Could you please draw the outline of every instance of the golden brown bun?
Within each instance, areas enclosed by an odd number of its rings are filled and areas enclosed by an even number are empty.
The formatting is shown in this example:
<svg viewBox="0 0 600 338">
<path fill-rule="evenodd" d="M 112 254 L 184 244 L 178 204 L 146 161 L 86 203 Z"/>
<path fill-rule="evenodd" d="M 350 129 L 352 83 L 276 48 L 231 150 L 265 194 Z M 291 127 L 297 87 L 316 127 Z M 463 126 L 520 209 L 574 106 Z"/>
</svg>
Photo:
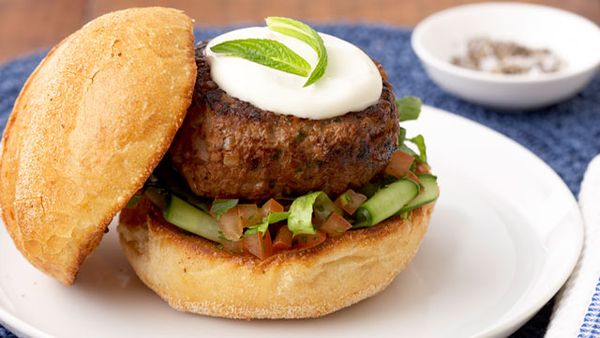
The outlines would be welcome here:
<svg viewBox="0 0 600 338">
<path fill-rule="evenodd" d="M 234 255 L 216 247 L 214 243 L 197 236 L 188 234 L 168 224 L 153 212 L 148 212 L 148 203 L 141 203 L 136 208 L 123 210 L 118 229 L 122 246 L 130 263 L 142 281 L 177 310 L 219 317 L 248 319 L 261 318 L 277 319 L 282 318 L 306 318 L 322 316 L 346 307 L 382 291 L 413 258 L 427 229 L 433 205 L 429 205 L 415 210 L 408 220 L 393 218 L 371 228 L 350 231 L 337 238 L 330 238 L 320 246 L 302 251 L 290 251 L 274 255 L 263 261 L 252 256 Z"/>
<path fill-rule="evenodd" d="M 0 160 L 0 200 L 4 222 L 17 247 L 34 266 L 66 284 L 72 284 L 81 263 L 98 244 L 109 222 L 143 184 L 167 149 L 184 118 L 190 102 L 196 75 L 193 40 L 192 20 L 180 11 L 163 8 L 139 8 L 110 13 L 94 20 L 53 48 L 29 78 L 16 101 L 3 136 L 3 153 Z"/>
</svg>

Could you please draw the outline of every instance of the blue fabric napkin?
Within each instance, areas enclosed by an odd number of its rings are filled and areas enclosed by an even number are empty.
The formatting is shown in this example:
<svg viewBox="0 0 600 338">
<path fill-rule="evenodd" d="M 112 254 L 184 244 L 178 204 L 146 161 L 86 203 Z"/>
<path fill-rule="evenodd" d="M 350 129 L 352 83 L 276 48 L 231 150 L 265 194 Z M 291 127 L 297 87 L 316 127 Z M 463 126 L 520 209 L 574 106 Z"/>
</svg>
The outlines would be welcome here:
<svg viewBox="0 0 600 338">
<path fill-rule="evenodd" d="M 318 30 L 343 38 L 363 48 L 369 55 L 383 64 L 398 96 L 415 95 L 421 97 L 426 104 L 447 110 L 479 122 L 504 134 L 528 148 L 549 164 L 564 180 L 574 194 L 578 193 L 584 171 L 588 163 L 600 150 L 600 76 L 596 75 L 592 83 L 584 90 L 568 101 L 538 111 L 519 114 L 509 114 L 484 108 L 464 101 L 442 91 L 428 78 L 410 46 L 410 30 L 399 28 L 358 24 L 317 25 Z M 4 126 L 16 97 L 26 79 L 45 54 L 41 53 L 16 60 L 0 66 L 0 126 Z M 548 324 L 552 305 L 552 300 L 531 320 L 512 337 L 542 337 Z M 210 38 L 231 28 L 199 28 L 196 33 L 197 41 Z M 598 323 L 598 312 L 592 312 L 587 322 Z M 14 337 L 0 326 L 0 338 Z M 597 296 L 595 302 L 589 307 L 593 310 L 599 306 Z"/>
<path fill-rule="evenodd" d="M 600 277 L 589 307 L 581 325 L 580 330 L 579 337 L 596 337 L 600 336 Z"/>
</svg>

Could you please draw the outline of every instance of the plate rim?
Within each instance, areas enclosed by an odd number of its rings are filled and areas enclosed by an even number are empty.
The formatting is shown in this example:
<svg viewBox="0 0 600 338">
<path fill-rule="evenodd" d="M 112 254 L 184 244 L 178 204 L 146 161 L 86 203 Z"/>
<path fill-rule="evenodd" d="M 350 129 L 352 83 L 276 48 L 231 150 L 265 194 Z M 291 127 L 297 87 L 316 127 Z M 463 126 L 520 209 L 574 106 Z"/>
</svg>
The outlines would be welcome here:
<svg viewBox="0 0 600 338">
<path fill-rule="evenodd" d="M 20 337 L 37 337 L 50 338 L 55 337 L 48 333 L 41 330 L 21 319 L 15 315 L 6 310 L 3 306 L 0 305 L 0 324 L 11 333 Z"/>
<path fill-rule="evenodd" d="M 546 293 L 538 298 L 535 302 L 531 301 L 527 306 L 522 308 L 510 316 L 500 317 L 503 321 L 492 324 L 487 328 L 476 333 L 475 337 L 486 336 L 497 336 L 503 334 L 510 334 L 520 327 L 524 323 L 530 319 L 559 292 L 571 275 L 579 259 L 583 247 L 584 233 L 584 227 L 583 220 L 580 210 L 576 218 L 572 221 L 575 226 L 572 230 L 578 232 L 574 234 L 575 238 L 573 256 L 569 258 L 568 264 L 564 264 L 568 267 L 563 275 L 556 279 L 556 283 L 550 287 Z M 476 128 L 481 128 L 501 139 L 522 150 L 535 160 L 539 161 L 551 174 L 558 185 L 566 192 L 576 207 L 578 205 L 577 199 L 560 175 L 545 161 L 539 156 L 529 149 L 515 140 L 488 126 L 471 119 L 443 109 L 423 104 L 423 108 L 448 116 Z"/>
</svg>

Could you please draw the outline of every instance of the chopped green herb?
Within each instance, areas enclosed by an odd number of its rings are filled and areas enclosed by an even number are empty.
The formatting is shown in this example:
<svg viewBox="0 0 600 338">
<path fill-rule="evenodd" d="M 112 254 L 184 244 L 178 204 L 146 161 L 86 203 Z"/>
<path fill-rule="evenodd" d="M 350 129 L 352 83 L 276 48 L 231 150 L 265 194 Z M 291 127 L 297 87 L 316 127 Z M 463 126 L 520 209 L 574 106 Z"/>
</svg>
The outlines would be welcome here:
<svg viewBox="0 0 600 338">
<path fill-rule="evenodd" d="M 306 43 L 317 53 L 318 59 L 317 65 L 315 67 L 312 71 L 307 81 L 305 82 L 304 87 L 306 87 L 316 82 L 324 75 L 328 60 L 327 50 L 321 37 L 316 31 L 309 26 L 299 21 L 283 17 L 269 17 L 265 20 L 269 29 L 288 36 L 293 37 Z"/>
<path fill-rule="evenodd" d="M 324 221 L 334 212 L 342 215 L 343 211 L 329 198 L 327 194 L 323 193 L 316 198 L 313 206 L 314 212 L 314 216 L 320 220 Z"/>
<path fill-rule="evenodd" d="M 216 219 L 219 220 L 221 216 L 229 210 L 237 205 L 239 201 L 238 199 L 215 199 L 211 207 L 210 211 L 211 215 L 212 213 Z"/>
<path fill-rule="evenodd" d="M 267 217 L 268 223 L 271 224 L 283 221 L 288 219 L 290 213 L 288 212 L 272 212 L 274 213 L 270 213 Z"/>
<path fill-rule="evenodd" d="M 249 227 L 248 227 L 244 233 L 245 236 L 248 236 L 253 235 L 259 232 L 263 235 L 267 231 L 269 223 L 266 219 L 260 223 L 256 225 Z"/>
<path fill-rule="evenodd" d="M 406 136 L 406 129 L 402 127 L 401 126 L 399 130 L 398 141 L 398 147 L 401 147 L 404 143 Z"/>
<path fill-rule="evenodd" d="M 415 120 L 420 116 L 422 102 L 418 97 L 412 96 L 407 96 L 395 101 L 398 112 L 400 121 Z"/>
<path fill-rule="evenodd" d="M 338 198 L 342 204 L 343 206 L 351 201 L 351 199 L 348 193 L 343 193 L 343 194 L 338 197 Z"/>
<path fill-rule="evenodd" d="M 289 212 L 274 212 L 265 217 L 264 217 L 261 223 L 248 227 L 244 233 L 245 236 L 255 235 L 257 232 L 261 232 L 264 235 L 268 228 L 268 225 L 286 220 L 289 216 Z"/>
<path fill-rule="evenodd" d="M 297 134 L 293 142 L 297 144 L 300 143 L 305 139 L 307 135 L 301 130 L 300 130 Z"/>
<path fill-rule="evenodd" d="M 315 234 L 316 231 L 312 223 L 313 205 L 314 207 L 315 202 L 320 195 L 325 194 L 322 192 L 313 192 L 295 199 L 290 207 L 288 222 L 288 228 L 295 236 L 299 234 Z"/>
<path fill-rule="evenodd" d="M 402 143 L 404 144 L 400 145 L 399 150 L 401 150 L 409 154 L 414 157 L 417 157 L 418 159 L 419 155 L 416 152 L 407 146 L 406 143 Z"/>
<path fill-rule="evenodd" d="M 408 139 L 406 139 L 416 145 L 419 151 L 419 154 L 417 158 L 418 161 L 425 163 L 427 162 L 427 157 L 425 141 L 423 136 L 422 135 L 418 135 L 414 137 L 412 138 Z"/>
</svg>

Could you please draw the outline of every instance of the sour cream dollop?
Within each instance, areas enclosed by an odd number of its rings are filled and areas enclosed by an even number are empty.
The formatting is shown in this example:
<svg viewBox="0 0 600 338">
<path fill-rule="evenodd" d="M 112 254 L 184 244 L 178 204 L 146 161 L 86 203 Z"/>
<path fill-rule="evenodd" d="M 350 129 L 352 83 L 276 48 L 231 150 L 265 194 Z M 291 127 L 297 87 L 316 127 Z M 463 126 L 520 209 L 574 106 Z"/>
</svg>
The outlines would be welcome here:
<svg viewBox="0 0 600 338">
<path fill-rule="evenodd" d="M 369 56 L 360 49 L 348 42 L 330 35 L 320 33 L 328 53 L 328 63 L 324 76 L 314 84 L 303 88 L 307 78 L 280 71 L 240 58 L 221 55 L 211 51 L 210 47 L 222 42 L 235 39 L 256 38 L 271 39 L 281 42 L 307 60 L 313 70 L 318 60 L 315 51 L 303 42 L 272 31 L 265 27 L 250 27 L 229 32 L 214 38 L 208 45 L 205 51 L 207 59 L 211 67 L 211 76 L 218 86 L 231 96 L 250 103 L 263 110 L 310 119 L 326 119 L 365 109 L 378 101 L 382 91 L 382 78 L 377 68 Z"/>
</svg>

